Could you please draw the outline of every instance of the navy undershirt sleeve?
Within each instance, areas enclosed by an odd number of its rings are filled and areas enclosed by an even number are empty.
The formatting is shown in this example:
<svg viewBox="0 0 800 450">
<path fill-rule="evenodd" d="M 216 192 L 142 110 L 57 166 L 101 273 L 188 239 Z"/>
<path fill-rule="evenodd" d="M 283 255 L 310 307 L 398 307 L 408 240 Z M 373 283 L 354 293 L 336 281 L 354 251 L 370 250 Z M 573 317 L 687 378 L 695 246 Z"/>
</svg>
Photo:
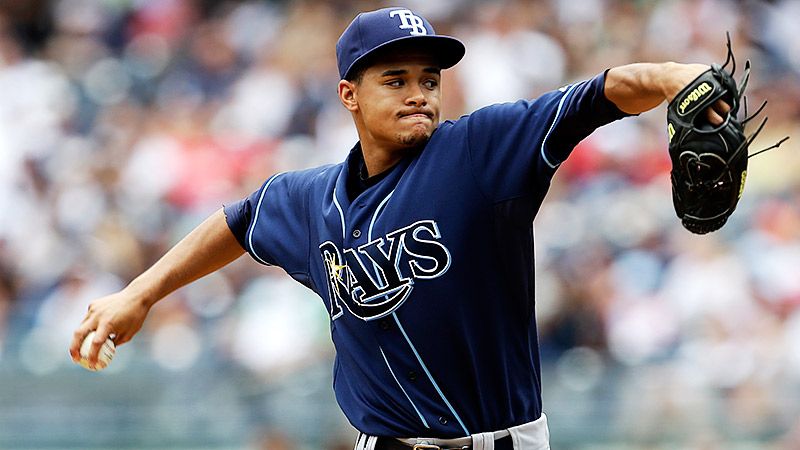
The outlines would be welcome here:
<svg viewBox="0 0 800 450">
<path fill-rule="evenodd" d="M 256 191 L 249 196 L 241 200 L 224 206 L 223 210 L 224 212 L 227 224 L 233 234 L 243 249 L 247 249 L 246 243 L 246 234 L 252 219 L 252 206 L 257 200 L 257 195 L 260 191 Z"/>
</svg>

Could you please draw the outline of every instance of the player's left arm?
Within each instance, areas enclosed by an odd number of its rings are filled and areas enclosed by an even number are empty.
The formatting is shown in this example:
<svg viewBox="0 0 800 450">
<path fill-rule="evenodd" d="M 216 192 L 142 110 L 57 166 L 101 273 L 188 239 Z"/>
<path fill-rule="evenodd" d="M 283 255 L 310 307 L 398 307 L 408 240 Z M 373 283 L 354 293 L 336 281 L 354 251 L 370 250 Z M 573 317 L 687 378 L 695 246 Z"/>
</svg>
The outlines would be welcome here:
<svg viewBox="0 0 800 450">
<path fill-rule="evenodd" d="M 605 97 L 615 104 L 621 111 L 631 114 L 638 114 L 653 109 L 665 101 L 669 102 L 687 85 L 701 74 L 709 69 L 709 65 L 699 64 L 683 64 L 671 62 L 664 63 L 638 63 L 615 67 L 607 72 L 604 88 Z M 724 115 L 729 111 L 730 107 L 720 100 L 707 110 L 708 118 L 712 124 L 722 124 Z"/>
</svg>

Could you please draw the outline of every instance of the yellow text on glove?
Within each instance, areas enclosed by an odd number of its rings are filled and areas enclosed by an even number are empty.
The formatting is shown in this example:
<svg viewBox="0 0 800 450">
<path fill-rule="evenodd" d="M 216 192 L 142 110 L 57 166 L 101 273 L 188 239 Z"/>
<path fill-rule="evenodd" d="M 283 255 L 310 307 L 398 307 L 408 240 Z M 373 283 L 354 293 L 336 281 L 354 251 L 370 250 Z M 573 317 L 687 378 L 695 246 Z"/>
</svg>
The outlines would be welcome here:
<svg viewBox="0 0 800 450">
<path fill-rule="evenodd" d="M 686 108 L 691 104 L 698 101 L 713 90 L 711 85 L 707 82 L 703 82 L 689 93 L 681 102 L 679 106 L 679 110 L 681 114 L 686 114 Z"/>
</svg>

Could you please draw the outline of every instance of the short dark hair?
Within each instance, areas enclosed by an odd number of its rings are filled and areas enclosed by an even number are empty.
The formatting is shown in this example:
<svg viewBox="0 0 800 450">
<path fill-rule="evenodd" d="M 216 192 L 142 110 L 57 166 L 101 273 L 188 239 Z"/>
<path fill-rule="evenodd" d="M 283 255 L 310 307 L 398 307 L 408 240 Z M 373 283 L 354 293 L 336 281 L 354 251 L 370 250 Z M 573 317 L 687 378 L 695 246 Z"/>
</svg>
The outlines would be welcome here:
<svg viewBox="0 0 800 450">
<path fill-rule="evenodd" d="M 356 84 L 360 84 L 363 78 L 364 74 L 369 66 L 369 64 L 360 63 L 354 66 L 350 71 L 346 79 L 346 80 Z"/>
</svg>

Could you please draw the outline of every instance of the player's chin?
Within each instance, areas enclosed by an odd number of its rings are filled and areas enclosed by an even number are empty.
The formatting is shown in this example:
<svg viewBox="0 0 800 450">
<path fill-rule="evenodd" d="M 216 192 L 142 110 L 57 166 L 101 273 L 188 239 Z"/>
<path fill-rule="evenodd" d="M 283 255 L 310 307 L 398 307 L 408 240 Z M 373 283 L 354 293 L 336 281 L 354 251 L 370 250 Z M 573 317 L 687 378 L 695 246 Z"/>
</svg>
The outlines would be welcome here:
<svg viewBox="0 0 800 450">
<path fill-rule="evenodd" d="M 398 140 L 400 144 L 406 147 L 415 147 L 423 145 L 430 139 L 430 133 L 410 133 L 406 134 L 402 134 L 398 136 Z"/>
<path fill-rule="evenodd" d="M 430 139 L 433 131 L 433 127 L 419 123 L 421 124 L 416 124 L 406 131 L 398 134 L 398 139 L 399 143 L 405 146 L 412 147 L 423 145 Z"/>
</svg>

